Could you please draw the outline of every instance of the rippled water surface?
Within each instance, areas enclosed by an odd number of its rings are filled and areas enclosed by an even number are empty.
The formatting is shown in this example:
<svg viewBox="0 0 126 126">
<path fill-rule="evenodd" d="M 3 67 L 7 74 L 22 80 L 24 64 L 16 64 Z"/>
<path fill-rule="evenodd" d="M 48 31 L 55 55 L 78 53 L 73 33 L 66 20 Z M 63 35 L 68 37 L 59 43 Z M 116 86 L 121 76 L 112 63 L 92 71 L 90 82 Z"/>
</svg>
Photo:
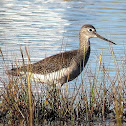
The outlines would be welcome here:
<svg viewBox="0 0 126 126">
<path fill-rule="evenodd" d="M 125 59 L 126 37 L 126 4 L 125 0 L 116 1 L 112 0 L 57 0 L 59 1 L 53 0 L 5 0 L 0 2 L 0 47 L 3 53 L 5 60 L 5 64 L 0 55 L 0 79 L 6 81 L 5 69 L 10 69 L 12 64 L 15 64 L 15 60 L 16 61 L 22 62 L 20 51 L 20 45 L 24 53 L 25 58 L 27 58 L 25 51 L 25 46 L 27 47 L 32 63 L 40 60 L 48 56 L 59 53 L 59 52 L 68 50 L 77 49 L 79 46 L 79 41 L 78 36 L 80 28 L 84 24 L 92 24 L 96 28 L 98 33 L 107 38 L 117 43 L 117 45 L 109 45 L 109 43 L 103 41 L 96 38 L 91 39 L 91 53 L 90 58 L 86 67 L 90 67 L 92 73 L 95 73 L 98 63 L 100 53 L 103 51 L 102 61 L 110 72 L 111 76 L 115 76 L 115 65 L 111 55 L 110 47 L 112 46 L 119 66 L 120 67 Z M 2 87 L 2 83 L 0 81 L 0 87 Z"/>
</svg>

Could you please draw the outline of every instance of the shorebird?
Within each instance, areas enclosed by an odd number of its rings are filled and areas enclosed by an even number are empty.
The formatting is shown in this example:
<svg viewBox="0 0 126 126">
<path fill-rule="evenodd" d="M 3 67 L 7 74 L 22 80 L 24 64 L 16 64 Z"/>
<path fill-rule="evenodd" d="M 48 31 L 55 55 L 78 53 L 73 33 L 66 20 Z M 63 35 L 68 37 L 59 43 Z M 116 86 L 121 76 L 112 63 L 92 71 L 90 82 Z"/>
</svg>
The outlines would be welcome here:
<svg viewBox="0 0 126 126">
<path fill-rule="evenodd" d="M 86 65 L 90 55 L 90 38 L 99 38 L 109 42 L 116 45 L 115 43 L 99 35 L 96 31 L 95 27 L 89 24 L 86 24 L 81 27 L 79 34 L 79 41 L 80 41 L 79 45 L 79 49 L 70 51 L 68 51 L 51 56 L 39 61 L 35 63 L 17 68 L 13 68 L 7 72 L 13 76 L 23 76 L 26 74 L 30 73 L 31 77 L 34 81 L 49 84 L 60 84 L 62 85 L 67 82 L 71 81 L 77 77 L 83 70 L 85 66 Z M 26 68 L 30 67 L 29 68 L 29 69 Z"/>
</svg>

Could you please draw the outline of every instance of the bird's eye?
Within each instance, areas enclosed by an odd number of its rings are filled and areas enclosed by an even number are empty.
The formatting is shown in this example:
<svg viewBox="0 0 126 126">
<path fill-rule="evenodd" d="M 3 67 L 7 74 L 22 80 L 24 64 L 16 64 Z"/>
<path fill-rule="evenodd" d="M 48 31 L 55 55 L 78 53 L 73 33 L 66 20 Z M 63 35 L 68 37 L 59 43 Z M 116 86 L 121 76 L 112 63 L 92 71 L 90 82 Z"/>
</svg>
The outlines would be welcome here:
<svg viewBox="0 0 126 126">
<path fill-rule="evenodd" d="M 89 28 L 91 29 L 88 29 L 89 32 L 93 31 L 93 29 Z"/>
</svg>

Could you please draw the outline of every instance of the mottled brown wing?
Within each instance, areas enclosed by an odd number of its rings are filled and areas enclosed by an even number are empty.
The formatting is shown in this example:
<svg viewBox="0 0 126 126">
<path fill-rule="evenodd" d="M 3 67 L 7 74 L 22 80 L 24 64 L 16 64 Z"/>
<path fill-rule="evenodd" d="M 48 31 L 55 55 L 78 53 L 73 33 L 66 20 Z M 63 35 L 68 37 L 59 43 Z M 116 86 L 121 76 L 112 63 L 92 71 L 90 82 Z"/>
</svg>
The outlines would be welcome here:
<svg viewBox="0 0 126 126">
<path fill-rule="evenodd" d="M 77 55 L 77 50 L 72 50 L 74 51 L 70 51 L 62 53 L 57 54 L 46 58 L 42 60 L 32 64 L 25 66 L 24 66 L 17 68 L 13 68 L 10 70 L 8 70 L 8 74 L 15 76 L 23 75 L 27 72 L 29 71 L 33 73 L 40 74 L 45 74 L 54 72 L 63 69 L 61 68 L 66 68 L 70 65 L 71 61 L 73 58 L 73 57 Z"/>
<path fill-rule="evenodd" d="M 63 68 L 67 68 L 70 64 L 71 61 L 73 57 L 77 55 L 77 50 L 73 50 L 75 51 L 70 51 L 54 55 L 46 58 L 40 61 L 33 64 L 31 64 L 31 69 L 33 73 L 41 74 L 45 74 L 57 71 Z"/>
</svg>

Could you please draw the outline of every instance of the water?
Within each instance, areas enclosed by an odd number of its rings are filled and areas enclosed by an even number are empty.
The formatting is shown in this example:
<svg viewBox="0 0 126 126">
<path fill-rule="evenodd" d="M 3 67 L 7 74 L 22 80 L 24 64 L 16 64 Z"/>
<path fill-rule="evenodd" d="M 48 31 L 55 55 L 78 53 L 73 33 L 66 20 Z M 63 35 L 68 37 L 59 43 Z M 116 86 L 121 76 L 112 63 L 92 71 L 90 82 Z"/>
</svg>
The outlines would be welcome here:
<svg viewBox="0 0 126 126">
<path fill-rule="evenodd" d="M 58 0 L 60 1 L 52 0 L 5 0 L 0 2 L 0 46 L 5 58 L 6 66 L 3 62 L 1 55 L 0 58 L 0 79 L 6 81 L 6 77 L 5 70 L 6 68 L 11 69 L 11 65 L 17 61 L 22 62 L 20 51 L 20 45 L 23 50 L 25 58 L 26 60 L 27 58 L 25 51 L 25 46 L 27 47 L 32 63 L 40 60 L 46 57 L 66 50 L 77 49 L 79 45 L 78 35 L 80 29 L 83 24 L 92 24 L 96 28 L 98 33 L 107 38 L 118 44 L 116 46 L 112 44 L 116 57 L 119 66 L 121 66 L 125 58 L 125 49 L 126 45 L 125 41 L 126 37 L 126 15 L 125 17 L 126 11 L 126 4 L 125 0 L 116 1 L 110 0 L 79 0 L 81 1 L 75 0 Z M 103 51 L 103 57 L 102 61 L 105 63 L 106 69 L 110 70 L 110 75 L 114 78 L 116 73 L 115 70 L 115 65 L 111 55 L 110 47 L 111 47 L 108 43 L 101 40 L 94 38 L 96 39 L 91 39 L 91 54 L 87 66 L 91 68 L 92 73 L 95 73 L 96 66 L 96 62 L 98 62 L 101 51 Z M 2 83 L 0 83 L 0 87 L 2 87 Z"/>
</svg>

